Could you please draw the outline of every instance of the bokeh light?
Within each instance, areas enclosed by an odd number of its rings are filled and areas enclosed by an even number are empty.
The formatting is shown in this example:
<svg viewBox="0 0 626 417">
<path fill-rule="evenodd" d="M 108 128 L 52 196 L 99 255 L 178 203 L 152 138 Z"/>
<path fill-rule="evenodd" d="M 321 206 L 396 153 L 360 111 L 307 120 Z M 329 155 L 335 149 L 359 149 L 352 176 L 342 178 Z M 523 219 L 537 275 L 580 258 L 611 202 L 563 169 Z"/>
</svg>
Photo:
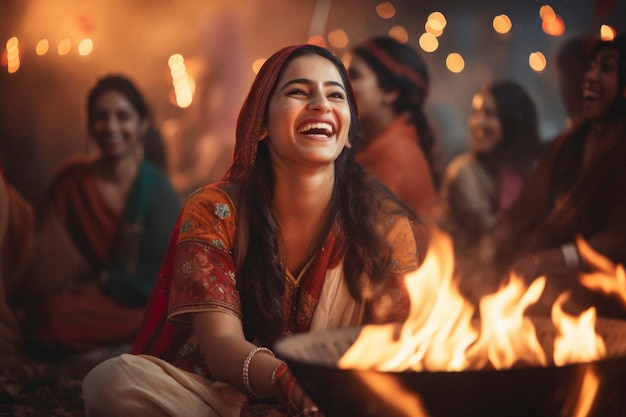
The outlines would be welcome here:
<svg viewBox="0 0 626 417">
<path fill-rule="evenodd" d="M 537 51 L 530 54 L 529 59 L 529 64 L 531 68 L 532 69 L 537 72 L 541 72 L 546 68 L 547 62 L 547 61 L 543 53 Z"/>
<path fill-rule="evenodd" d="M 428 21 L 438 22 L 441 26 L 442 31 L 444 29 L 447 23 L 447 21 L 442 12 L 436 11 L 437 12 L 432 12 L 428 17 Z"/>
<path fill-rule="evenodd" d="M 544 21 L 550 21 L 555 19 L 556 18 L 556 14 L 554 10 L 551 6 L 547 5 L 544 5 L 540 7 L 539 14 L 540 18 Z"/>
<path fill-rule="evenodd" d="M 252 65 L 252 70 L 254 74 L 258 74 L 259 71 L 265 62 L 266 60 L 266 58 L 259 58 L 255 60 L 254 61 Z"/>
<path fill-rule="evenodd" d="M 193 103 L 193 96 L 195 89 L 195 82 L 189 75 L 187 71 L 183 56 L 180 54 L 173 54 L 168 59 L 168 64 L 172 78 L 172 83 L 174 88 L 175 100 L 177 106 L 181 108 L 187 108 Z"/>
<path fill-rule="evenodd" d="M 564 21 L 562 17 L 558 15 L 551 19 L 547 19 L 543 20 L 542 25 L 542 30 L 547 34 L 553 36 L 561 36 L 565 31 L 565 25 Z"/>
<path fill-rule="evenodd" d="M 21 64 L 19 54 L 19 41 L 17 37 L 11 37 L 6 43 L 6 53 L 7 67 L 8 73 L 13 73 L 17 72 Z"/>
<path fill-rule="evenodd" d="M 439 21 L 430 19 L 426 22 L 425 26 L 425 30 L 429 33 L 436 37 L 442 36 L 443 32 L 443 27 L 441 23 Z"/>
<path fill-rule="evenodd" d="M 78 51 L 79 55 L 84 56 L 91 54 L 93 50 L 93 43 L 92 39 L 88 38 L 86 38 L 81 41 L 78 46 Z"/>
<path fill-rule="evenodd" d="M 41 56 L 46 54 L 49 50 L 49 41 L 46 39 L 41 39 L 36 45 L 35 50 L 37 55 Z"/>
<path fill-rule="evenodd" d="M 505 34 L 509 32 L 510 31 L 512 27 L 512 23 L 509 17 L 505 14 L 500 14 L 493 19 L 493 27 L 495 31 L 501 34 Z"/>
<path fill-rule="evenodd" d="M 64 39 L 60 42 L 59 43 L 57 47 L 57 54 L 63 56 L 68 54 L 71 50 L 71 42 L 68 38 Z"/>
<path fill-rule="evenodd" d="M 341 29 L 335 29 L 328 34 L 328 41 L 330 45 L 334 47 L 339 49 L 344 48 L 348 45 L 349 41 L 349 37 L 345 30 Z"/>
<path fill-rule="evenodd" d="M 601 25 L 600 32 L 600 36 L 601 40 L 606 41 L 610 41 L 614 39 L 616 35 L 616 30 L 612 27 L 608 25 Z"/>
<path fill-rule="evenodd" d="M 323 36 L 319 35 L 314 35 L 310 37 L 309 37 L 306 43 L 326 48 L 325 47 L 327 46 L 326 41 Z"/>
<path fill-rule="evenodd" d="M 422 49 L 426 52 L 433 52 L 438 49 L 439 45 L 438 39 L 432 33 L 425 32 L 420 36 L 419 40 L 419 44 Z"/>
<path fill-rule="evenodd" d="M 446 59 L 446 66 L 448 70 L 454 73 L 458 73 L 462 72 L 465 66 L 465 62 L 462 56 L 458 53 L 450 53 Z"/>
<path fill-rule="evenodd" d="M 396 12 L 395 8 L 391 2 L 382 2 L 384 3 L 379 3 L 376 7 L 376 11 L 379 17 L 383 18 L 384 19 L 390 19 L 395 16 Z"/>
<path fill-rule="evenodd" d="M 394 26 L 394 27 L 390 29 L 388 33 L 390 37 L 395 38 L 398 42 L 402 43 L 406 43 L 409 39 L 409 35 L 407 31 L 404 27 L 400 26 Z"/>
</svg>

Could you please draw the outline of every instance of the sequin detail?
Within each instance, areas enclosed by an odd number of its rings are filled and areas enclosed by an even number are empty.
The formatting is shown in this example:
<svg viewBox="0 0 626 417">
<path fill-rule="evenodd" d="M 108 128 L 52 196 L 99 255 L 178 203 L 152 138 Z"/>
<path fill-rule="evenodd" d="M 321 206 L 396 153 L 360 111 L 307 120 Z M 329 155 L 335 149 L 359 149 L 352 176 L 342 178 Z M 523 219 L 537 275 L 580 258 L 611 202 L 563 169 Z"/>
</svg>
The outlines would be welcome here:
<svg viewBox="0 0 626 417">
<path fill-rule="evenodd" d="M 192 221 L 186 220 L 184 221 L 183 221 L 180 227 L 180 231 L 183 233 L 188 233 L 193 227 Z"/>
<path fill-rule="evenodd" d="M 216 203 L 215 206 L 214 214 L 219 218 L 223 220 L 229 217 L 230 217 L 230 210 L 229 206 L 223 203 Z"/>
</svg>

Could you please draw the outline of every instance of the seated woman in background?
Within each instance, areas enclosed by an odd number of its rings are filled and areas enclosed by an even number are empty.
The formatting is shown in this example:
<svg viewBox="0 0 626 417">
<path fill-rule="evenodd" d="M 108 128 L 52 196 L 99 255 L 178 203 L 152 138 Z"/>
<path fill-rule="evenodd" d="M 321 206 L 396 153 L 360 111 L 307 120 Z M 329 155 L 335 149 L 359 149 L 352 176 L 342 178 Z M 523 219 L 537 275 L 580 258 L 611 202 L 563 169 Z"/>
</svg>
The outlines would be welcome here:
<svg viewBox="0 0 626 417">
<path fill-rule="evenodd" d="M 24 334 L 30 342 L 33 354 L 52 355 L 84 352 L 127 344 L 133 340 L 139 328 L 146 303 L 156 278 L 169 236 L 182 204 L 165 174 L 144 159 L 142 138 L 149 126 L 149 110 L 141 94 L 131 81 L 121 76 L 114 75 L 101 78 L 89 93 L 87 105 L 88 129 L 100 152 L 95 156 L 78 156 L 68 161 L 53 181 L 44 204 L 38 214 L 37 246 L 33 276 L 27 289 L 35 299 L 30 304 Z"/>
<path fill-rule="evenodd" d="M 424 108 L 429 89 L 429 74 L 425 63 L 414 49 L 390 37 L 381 37 L 368 40 L 354 48 L 348 67 L 358 106 L 362 137 L 355 144 L 356 160 L 423 218 L 430 219 L 435 200 L 435 193 L 439 172 L 435 159 L 436 140 L 425 113 Z"/>
<path fill-rule="evenodd" d="M 484 234 L 490 231 L 500 213 L 510 207 L 520 193 L 523 184 L 539 156 L 541 146 L 538 128 L 537 112 L 534 102 L 522 86 L 512 81 L 502 81 L 491 84 L 474 95 L 471 105 L 471 113 L 468 119 L 470 138 L 470 150 L 454 158 L 447 167 L 439 192 L 436 213 L 438 226 L 450 234 L 454 242 L 457 257 L 461 258 L 479 242 Z"/>
<path fill-rule="evenodd" d="M 222 181 L 199 189 L 188 199 L 170 244 L 146 314 L 146 324 L 136 342 L 133 355 L 126 354 L 108 360 L 95 367 L 84 380 L 83 395 L 88 416 L 200 415 L 221 417 L 318 415 L 318 410 L 301 389 L 285 364 L 270 351 L 277 339 L 295 333 L 406 319 L 409 306 L 403 275 L 415 269 L 425 254 L 418 252 L 414 234 L 415 214 L 355 162 L 352 147 L 358 133 L 356 108 L 348 77 L 341 61 L 325 49 L 312 45 L 283 47 L 263 64 L 241 109 L 237 125 L 234 162 Z"/>
<path fill-rule="evenodd" d="M 556 139 L 552 142 L 514 205 L 508 210 L 494 230 L 492 262 L 503 270 L 511 268 L 529 281 L 543 275 L 547 276 L 547 286 L 542 299 L 534 311 L 538 314 L 548 314 L 556 296 L 566 290 L 574 291 L 567 308 L 575 312 L 594 304 L 601 315 L 623 317 L 626 310 L 621 306 L 582 287 L 578 280 L 579 274 L 589 268 L 578 253 L 575 241 L 577 236 L 583 237 L 592 248 L 615 263 L 626 264 L 626 33 L 622 33 L 612 41 L 597 41 L 590 67 L 585 74 L 583 88 L 583 124 Z"/>
</svg>

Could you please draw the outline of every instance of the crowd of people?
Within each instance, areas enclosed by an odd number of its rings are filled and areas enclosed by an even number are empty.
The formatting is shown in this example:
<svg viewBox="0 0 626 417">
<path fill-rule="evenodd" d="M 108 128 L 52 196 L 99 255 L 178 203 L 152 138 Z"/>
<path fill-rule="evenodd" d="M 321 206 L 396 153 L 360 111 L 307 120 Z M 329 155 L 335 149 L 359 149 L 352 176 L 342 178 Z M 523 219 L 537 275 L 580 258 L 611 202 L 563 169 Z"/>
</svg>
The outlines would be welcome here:
<svg viewBox="0 0 626 417">
<path fill-rule="evenodd" d="M 514 79 L 497 80 L 477 89 L 468 108 L 469 149 L 442 167 L 437 153 L 441 145 L 424 110 L 430 86 L 429 70 L 416 50 L 390 37 L 373 37 L 355 46 L 347 63 L 318 45 L 294 45 L 277 50 L 261 67 L 238 114 L 232 163 L 220 181 L 198 188 L 183 203 L 168 178 L 166 160 L 147 104 L 131 78 L 112 74 L 99 79 L 87 96 L 88 132 L 98 152 L 69 159 L 52 181 L 43 204 L 33 207 L 3 177 L 0 183 L 0 279 L 0 352 L 3 358 L 28 356 L 41 358 L 96 357 L 101 359 L 84 380 L 83 391 L 87 415 L 321 416 L 321 412 L 272 348 L 277 339 L 302 332 L 405 320 L 411 306 L 403 275 L 419 268 L 427 252 L 432 228 L 440 228 L 451 236 L 459 273 L 480 270 L 481 274 L 469 274 L 461 286 L 471 300 L 494 289 L 513 271 L 529 283 L 541 275 L 548 281 L 543 297 L 528 313 L 546 316 L 559 293 L 572 292 L 567 308 L 577 313 L 593 305 L 601 316 L 626 318 L 626 305 L 581 284 L 579 275 L 590 270 L 576 243 L 580 238 L 612 262 L 626 265 L 626 33 L 610 41 L 580 40 L 560 55 L 560 62 L 581 55 L 580 70 L 563 72 L 560 88 L 568 115 L 568 128 L 554 139 L 541 141 L 536 103 L 526 89 Z"/>
</svg>

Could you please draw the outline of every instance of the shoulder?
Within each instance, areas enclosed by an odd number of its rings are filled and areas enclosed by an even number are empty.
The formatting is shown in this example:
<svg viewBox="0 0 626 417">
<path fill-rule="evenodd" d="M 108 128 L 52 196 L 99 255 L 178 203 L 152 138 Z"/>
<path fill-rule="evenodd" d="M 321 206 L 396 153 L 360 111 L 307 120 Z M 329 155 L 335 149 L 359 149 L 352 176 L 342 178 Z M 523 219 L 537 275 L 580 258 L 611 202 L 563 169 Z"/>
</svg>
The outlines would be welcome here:
<svg viewBox="0 0 626 417">
<path fill-rule="evenodd" d="M 211 184 L 198 189 L 190 195 L 184 205 L 181 222 L 180 235 L 180 239 L 195 238 L 207 239 L 211 236 L 217 234 L 225 236 L 230 236 L 229 240 L 233 239 L 237 221 L 237 214 L 236 207 L 229 195 L 216 184 Z"/>
<path fill-rule="evenodd" d="M 81 155 L 77 156 L 71 157 L 64 161 L 54 177 L 54 182 L 62 181 L 74 178 L 80 178 L 91 174 L 92 170 L 93 159 L 85 155 Z"/>
</svg>

